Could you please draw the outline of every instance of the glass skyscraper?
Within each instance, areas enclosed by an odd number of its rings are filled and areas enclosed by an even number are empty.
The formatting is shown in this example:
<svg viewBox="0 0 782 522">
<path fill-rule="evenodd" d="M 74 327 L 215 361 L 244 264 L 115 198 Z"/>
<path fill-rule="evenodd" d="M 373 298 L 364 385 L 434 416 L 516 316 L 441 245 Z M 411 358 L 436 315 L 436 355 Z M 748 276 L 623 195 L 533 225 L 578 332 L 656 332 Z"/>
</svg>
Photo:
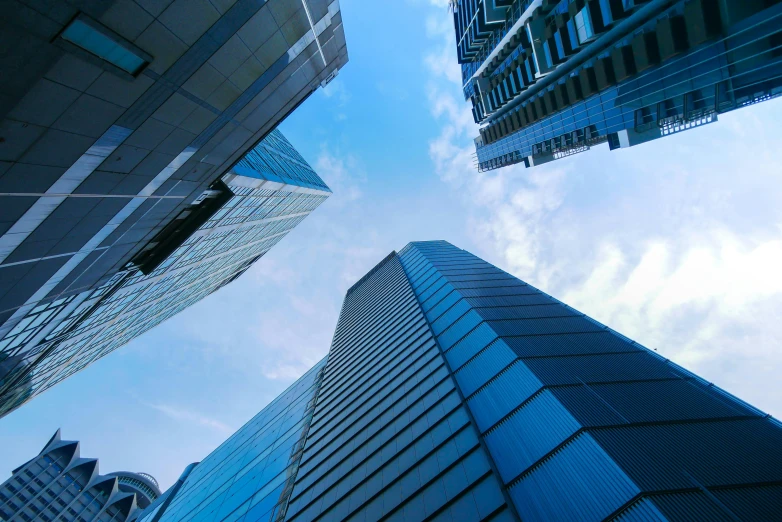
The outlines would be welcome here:
<svg viewBox="0 0 782 522">
<path fill-rule="evenodd" d="M 347 291 L 329 355 L 192 471 L 166 510 L 150 510 L 138 517 L 145 521 L 319 521 L 434 520 L 615 521 L 776 520 L 782 512 L 782 424 L 660 356 L 477 257 L 442 241 L 413 243 L 389 255 Z"/>
<path fill-rule="evenodd" d="M 522 162 L 529 167 L 580 152 L 605 142 L 612 150 L 631 146 L 717 121 L 719 114 L 778 96 L 782 90 L 782 4 L 776 0 L 452 0 L 458 59 L 461 64 L 464 96 L 471 102 L 475 122 L 482 125 L 476 145 L 479 170 L 488 170 Z"/>
<path fill-rule="evenodd" d="M 108 0 L 79 2 L 15 0 L 4 7 L 0 25 L 0 307 L 0 415 L 236 277 L 329 194 L 327 188 L 274 128 L 321 86 L 328 84 L 349 60 L 338 0 Z"/>
<path fill-rule="evenodd" d="M 36 306 L 0 340 L 0 415 L 6 414 L 30 399 L 237 278 L 325 200 L 332 192 L 278 130 L 271 133 L 205 191 L 182 213 L 149 242 L 131 263 L 101 287 Z"/>
<path fill-rule="evenodd" d="M 16 327 L 32 309 L 104 286 L 182 213 L 320 86 L 328 83 L 349 60 L 338 0 L 136 0 L 64 1 L 16 0 L 4 5 L 0 28 L 0 293 L 0 338 Z"/>
</svg>

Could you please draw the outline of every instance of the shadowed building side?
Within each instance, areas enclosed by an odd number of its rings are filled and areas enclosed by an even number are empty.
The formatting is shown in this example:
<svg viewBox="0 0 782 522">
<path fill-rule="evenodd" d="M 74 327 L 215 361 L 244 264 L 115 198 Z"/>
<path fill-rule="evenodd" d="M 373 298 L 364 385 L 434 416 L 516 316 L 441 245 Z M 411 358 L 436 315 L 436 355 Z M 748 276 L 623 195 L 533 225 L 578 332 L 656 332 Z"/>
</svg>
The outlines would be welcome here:
<svg viewBox="0 0 782 522">
<path fill-rule="evenodd" d="M 4 415 L 71 375 L 238 278 L 331 195 L 330 189 L 278 130 L 274 130 L 239 161 L 146 245 L 129 266 L 100 288 L 34 308 L 15 328 L 0 340 L 0 353 L 9 357 L 0 361 L 0 415 Z"/>
<path fill-rule="evenodd" d="M 139 273 L 139 278 L 157 272 L 210 223 L 238 197 L 244 197 L 243 213 L 330 192 L 274 128 L 317 89 L 331 81 L 348 59 L 339 0 L 105 0 L 61 1 L 15 0 L 4 8 L 0 28 L 0 187 L 0 416 L 106 353 L 107 337 L 82 336 L 65 350 L 56 349 L 73 327 Z M 220 281 L 210 280 L 169 307 L 177 312 L 240 274 L 253 260 L 236 254 Z M 260 257 L 274 240 L 263 233 L 239 235 L 222 228 L 221 232 L 249 247 L 244 253 Z M 126 327 L 134 332 L 123 343 L 172 314 L 157 313 Z M 278 238 L 292 226 L 290 221 L 267 233 Z M 301 217 L 317 205 L 311 201 L 296 209 Z"/>
</svg>

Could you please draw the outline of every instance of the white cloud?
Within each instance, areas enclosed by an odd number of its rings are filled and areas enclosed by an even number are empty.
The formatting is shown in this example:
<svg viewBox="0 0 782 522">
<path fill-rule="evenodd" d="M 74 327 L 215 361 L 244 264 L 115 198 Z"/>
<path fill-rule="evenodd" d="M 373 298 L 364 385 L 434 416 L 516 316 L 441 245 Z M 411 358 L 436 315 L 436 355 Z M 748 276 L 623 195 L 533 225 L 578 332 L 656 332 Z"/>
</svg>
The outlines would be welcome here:
<svg viewBox="0 0 782 522">
<path fill-rule="evenodd" d="M 351 155 L 342 155 L 337 151 L 332 151 L 327 143 L 322 143 L 321 150 L 315 164 L 315 170 L 318 174 L 329 186 L 333 192 L 328 201 L 332 205 L 336 204 L 341 206 L 359 199 L 362 195 L 360 184 L 364 181 L 365 177 L 357 159 Z"/>
<path fill-rule="evenodd" d="M 189 409 L 174 406 L 160 403 L 146 403 L 147 406 L 161 413 L 167 417 L 175 421 L 185 422 L 214 429 L 225 434 L 229 434 L 234 433 L 235 429 L 220 421 Z"/>
<path fill-rule="evenodd" d="M 351 95 L 344 83 L 341 79 L 337 78 L 321 89 L 323 94 L 326 98 L 333 99 L 336 101 L 339 107 L 343 107 L 347 105 L 351 98 Z"/>
</svg>

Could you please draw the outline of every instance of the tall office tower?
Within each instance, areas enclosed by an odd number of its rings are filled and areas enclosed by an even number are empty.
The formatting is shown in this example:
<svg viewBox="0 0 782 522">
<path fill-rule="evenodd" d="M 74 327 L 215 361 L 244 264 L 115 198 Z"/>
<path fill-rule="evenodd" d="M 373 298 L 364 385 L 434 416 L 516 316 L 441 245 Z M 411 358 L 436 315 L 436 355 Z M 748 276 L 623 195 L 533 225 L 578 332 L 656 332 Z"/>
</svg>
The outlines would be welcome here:
<svg viewBox="0 0 782 522">
<path fill-rule="evenodd" d="M 348 290 L 327 360 L 320 363 L 194 469 L 167 511 L 140 515 L 142 522 L 203 520 L 226 521 L 319 521 L 434 520 L 615 521 L 777 520 L 782 512 L 782 424 L 698 377 L 471 254 L 442 241 L 411 244 L 391 254 Z"/>
<path fill-rule="evenodd" d="M 472 103 L 474 120 L 482 126 L 476 142 L 478 168 L 483 171 L 523 162 L 529 167 L 583 151 L 606 141 L 611 150 L 628 147 L 716 121 L 719 114 L 778 96 L 782 90 L 782 6 L 778 0 L 452 0 L 458 59 L 461 64 L 464 96 Z"/>
<path fill-rule="evenodd" d="M 20 325 L 33 309 L 53 309 L 82 292 L 103 287 L 193 207 L 247 153 L 320 85 L 327 83 L 348 60 L 338 0 L 64 0 L 52 2 L 13 0 L 4 4 L 0 28 L 0 222 L 0 339 Z"/>
<path fill-rule="evenodd" d="M 13 471 L 12 477 L 0 486 L 0 520 L 11 522 L 31 521 L 54 522 L 130 522 L 161 495 L 157 482 L 152 476 L 144 473 L 119 472 L 101 476 L 98 471 L 98 460 L 93 458 L 81 458 L 78 441 L 61 441 L 59 429 L 37 456 Z"/>
<path fill-rule="evenodd" d="M 31 309 L 0 341 L 0 417 L 74 373 L 237 278 L 279 241 L 330 195 L 330 190 L 278 130 L 274 130 L 157 234 L 132 260 L 131 264 L 98 288 L 59 298 Z"/>
</svg>

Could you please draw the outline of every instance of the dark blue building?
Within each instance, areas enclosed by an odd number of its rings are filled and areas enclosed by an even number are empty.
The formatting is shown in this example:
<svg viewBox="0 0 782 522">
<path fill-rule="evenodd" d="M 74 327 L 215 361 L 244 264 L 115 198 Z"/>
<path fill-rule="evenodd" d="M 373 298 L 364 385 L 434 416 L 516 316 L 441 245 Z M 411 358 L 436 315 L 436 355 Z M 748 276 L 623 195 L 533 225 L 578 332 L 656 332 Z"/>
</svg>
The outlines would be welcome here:
<svg viewBox="0 0 782 522">
<path fill-rule="evenodd" d="M 155 511 L 156 520 L 273 521 L 479 520 L 570 521 L 745 521 L 778 520 L 782 517 L 782 424 L 649 350 L 471 254 L 444 242 L 409 243 L 400 253 L 392 252 L 348 291 L 328 356 L 195 468 L 165 512 Z M 152 522 L 151 513 L 138 518 Z"/>
<path fill-rule="evenodd" d="M 528 167 L 580 152 L 605 142 L 612 149 L 627 147 L 717 121 L 719 114 L 778 96 L 782 90 L 782 5 L 776 0 L 453 0 L 458 60 L 461 64 L 464 95 L 471 102 L 475 121 L 482 125 L 476 144 L 479 170 L 488 170 L 523 161 Z"/>
<path fill-rule="evenodd" d="M 0 416 L 106 353 L 112 340 L 124 336 L 121 344 L 222 285 L 242 271 L 234 262 L 250 263 L 253 257 L 232 259 L 221 283 L 214 269 L 196 290 L 188 280 L 189 288 L 166 309 L 136 314 L 119 333 L 90 334 L 68 347 L 60 343 L 67 331 L 89 316 L 105 323 L 113 318 L 93 315 L 98 301 L 105 303 L 121 284 L 160 282 L 159 291 L 171 291 L 172 272 L 159 276 L 170 255 L 199 228 L 230 212 L 223 204 L 242 206 L 244 214 L 226 217 L 221 230 L 230 240 L 215 233 L 197 249 L 245 241 L 256 259 L 265 251 L 257 241 L 289 229 L 291 221 L 256 235 L 231 233 L 226 228 L 281 203 L 302 216 L 314 208 L 311 201 L 294 209 L 307 190 L 328 194 L 291 146 L 273 130 L 319 87 L 328 83 L 348 61 L 341 11 L 337 0 L 14 0 L 4 3 L 0 20 L 0 361 Z M 202 230 L 187 245 L 208 234 Z M 139 268 L 135 281 L 127 274 Z M 128 308 L 115 298 L 113 306 Z M 203 277 L 203 269 L 189 275 Z"/>
<path fill-rule="evenodd" d="M 0 417 L 138 336 L 238 278 L 331 195 L 330 189 L 279 131 L 274 130 L 216 181 L 146 245 L 131 263 L 100 287 L 36 306 L 20 318 L 16 326 L 0 337 Z"/>
</svg>

